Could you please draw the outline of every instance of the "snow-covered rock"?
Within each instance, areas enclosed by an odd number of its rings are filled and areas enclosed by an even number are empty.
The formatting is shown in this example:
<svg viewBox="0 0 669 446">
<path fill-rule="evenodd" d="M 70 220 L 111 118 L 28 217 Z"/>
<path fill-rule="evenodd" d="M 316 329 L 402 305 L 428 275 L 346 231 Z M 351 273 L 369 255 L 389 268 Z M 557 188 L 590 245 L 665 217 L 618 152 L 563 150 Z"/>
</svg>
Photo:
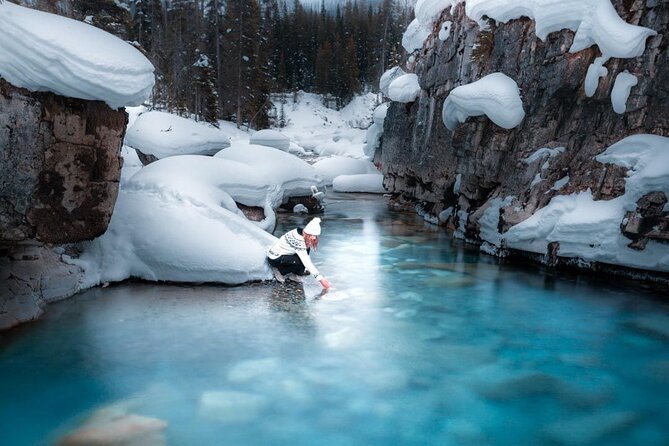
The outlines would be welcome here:
<svg viewBox="0 0 669 446">
<path fill-rule="evenodd" d="M 383 185 L 383 175 L 379 173 L 369 173 L 371 174 L 341 175 L 334 178 L 333 183 L 333 191 L 338 192 L 354 192 L 377 193 L 385 193 L 386 191 Z"/>
<path fill-rule="evenodd" d="M 148 99 L 155 82 L 153 65 L 136 48 L 108 33 L 85 23 L 59 16 L 19 6 L 8 1 L 0 2 L 0 75 L 13 85 L 35 91 L 50 91 L 63 96 L 91 100 L 101 100 L 113 108 L 139 104 Z"/>
<path fill-rule="evenodd" d="M 497 125 L 506 129 L 510 129 L 517 126 L 523 119 L 525 115 L 518 87 L 515 81 L 502 73 L 492 73 L 475 82 L 457 87 L 450 92 L 443 105 L 442 116 L 444 124 L 451 130 L 471 116 L 486 115 Z"/>
<path fill-rule="evenodd" d="M 419 84 L 417 74 L 410 73 L 401 76 L 392 81 L 388 89 L 388 96 L 391 100 L 396 102 L 407 103 L 415 101 L 419 94 L 420 94 L 421 88 Z"/>
<path fill-rule="evenodd" d="M 415 18 L 408 26 L 402 37 L 402 45 L 406 51 L 410 54 L 422 48 L 424 42 L 430 34 L 430 30 L 425 27 Z"/>
<path fill-rule="evenodd" d="M 528 219 L 512 227 L 504 236 L 508 247 L 546 255 L 548 242 L 559 242 L 559 255 L 592 261 L 658 271 L 669 271 L 669 250 L 666 245 L 650 240 L 642 251 L 629 248 L 630 241 L 621 233 L 620 226 L 627 211 L 634 211 L 640 198 L 650 192 L 662 192 L 669 197 L 669 138 L 653 135 L 635 135 L 626 138 L 611 146 L 596 159 L 600 162 L 616 164 L 630 169 L 625 185 L 625 195 L 609 200 L 594 200 L 590 190 L 565 196 L 555 196 L 547 206 L 541 209 Z"/>
<path fill-rule="evenodd" d="M 235 181 L 226 175 L 233 171 L 246 182 L 245 174 L 250 174 L 241 163 L 231 166 L 229 161 L 194 155 L 162 159 L 145 167 L 121 188 L 109 228 L 105 234 L 89 243 L 80 257 L 71 261 L 84 269 L 86 276 L 84 288 L 105 282 L 121 281 L 131 277 L 157 281 L 242 283 L 247 281 L 269 279 L 271 274 L 265 260 L 266 250 L 277 239 L 246 219 L 236 207 L 235 200 L 224 190 Z M 265 190 L 258 190 L 256 194 L 265 195 Z M 236 192 L 243 191 L 242 185 L 238 185 Z"/>
<path fill-rule="evenodd" d="M 128 128 L 125 138 L 125 143 L 147 155 L 152 155 L 159 159 L 183 154 L 213 155 L 224 148 L 230 146 L 230 139 L 227 133 L 209 124 L 198 122 L 169 113 L 156 111 L 152 111 L 141 114 L 137 117 L 133 125 Z"/>
<path fill-rule="evenodd" d="M 325 183 L 327 185 L 331 185 L 336 177 L 343 175 L 355 175 L 373 173 L 378 172 L 372 163 L 368 161 L 338 156 L 334 156 L 317 161 L 313 166 Z"/>
<path fill-rule="evenodd" d="M 266 129 L 255 132 L 250 138 L 250 144 L 272 147 L 280 150 L 287 151 L 290 149 L 290 139 L 276 130 L 269 129 Z"/>
<path fill-rule="evenodd" d="M 389 96 L 389 87 L 392 82 L 396 79 L 406 74 L 400 67 L 396 66 L 385 71 L 381 77 L 379 83 L 379 88 L 383 95 L 387 97 Z"/>
</svg>

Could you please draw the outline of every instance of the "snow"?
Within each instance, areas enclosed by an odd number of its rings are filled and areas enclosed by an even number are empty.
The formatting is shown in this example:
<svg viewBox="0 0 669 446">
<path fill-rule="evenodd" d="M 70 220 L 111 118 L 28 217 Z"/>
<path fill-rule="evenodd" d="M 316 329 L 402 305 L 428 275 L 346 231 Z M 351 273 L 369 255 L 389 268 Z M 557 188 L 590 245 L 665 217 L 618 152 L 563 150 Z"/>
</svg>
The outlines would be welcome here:
<svg viewBox="0 0 669 446">
<path fill-rule="evenodd" d="M 522 161 L 529 165 L 537 160 L 541 160 L 547 157 L 549 160 L 557 156 L 565 151 L 565 147 L 559 147 L 557 148 L 541 148 L 537 150 L 529 156 Z M 544 165 L 546 166 L 542 166 L 542 170 L 548 167 L 548 165 Z"/>
<path fill-rule="evenodd" d="M 561 189 L 569 182 L 570 178 L 569 176 L 566 176 L 556 181 L 551 189 L 551 190 L 556 191 L 560 190 Z"/>
<path fill-rule="evenodd" d="M 234 200 L 247 206 L 258 206 L 264 209 L 265 219 L 258 223 L 263 229 L 272 231 L 276 223 L 274 210 L 293 196 L 312 196 L 311 186 L 320 186 L 322 182 L 315 167 L 295 156 L 277 149 L 235 141 L 230 147 L 217 153 L 214 158 L 225 161 L 219 171 L 223 178 L 219 180 L 224 189 Z"/>
<path fill-rule="evenodd" d="M 270 129 L 266 129 L 255 132 L 250 138 L 250 142 L 251 144 L 267 146 L 286 151 L 290 150 L 290 139 L 278 131 Z"/>
<path fill-rule="evenodd" d="M 420 94 L 421 88 L 419 84 L 417 75 L 412 73 L 401 76 L 392 81 L 388 89 L 388 96 L 392 101 L 404 103 L 409 103 L 415 101 L 419 94 Z"/>
<path fill-rule="evenodd" d="M 394 67 L 384 72 L 384 73 L 381 77 L 379 83 L 379 88 L 383 95 L 387 97 L 389 96 L 389 87 L 392 82 L 399 77 L 407 74 L 399 67 Z"/>
<path fill-rule="evenodd" d="M 510 196 L 503 199 L 497 197 L 489 201 L 490 205 L 483 213 L 478 222 L 481 231 L 479 231 L 481 239 L 487 242 L 497 248 L 501 247 L 502 237 L 498 230 L 500 214 L 500 209 L 501 209 L 511 204 L 515 197 Z"/>
<path fill-rule="evenodd" d="M 365 158 L 363 149 L 365 145 L 366 129 L 370 124 L 373 111 L 378 104 L 376 95 L 371 93 L 364 94 L 356 97 L 345 107 L 338 111 L 328 107 L 324 104 L 321 96 L 315 94 L 299 92 L 295 96 L 295 102 L 292 95 L 284 100 L 283 109 L 287 126 L 281 128 L 281 133 L 285 135 L 301 149 L 313 152 L 322 156 L 337 155 L 359 158 Z M 277 94 L 273 99 L 274 108 L 279 111 L 281 107 L 281 99 Z M 300 152 L 297 147 L 291 151 Z"/>
<path fill-rule="evenodd" d="M 354 192 L 377 193 L 385 193 L 386 191 L 383 185 L 383 175 L 379 173 L 373 173 L 369 174 L 340 175 L 333 179 L 333 190 L 336 192 Z"/>
<path fill-rule="evenodd" d="M 569 52 L 575 53 L 596 44 L 604 57 L 632 58 L 644 54 L 646 38 L 658 34 L 650 29 L 626 23 L 618 15 L 610 0 L 520 0 L 516 1 L 498 0 L 468 0 L 465 5 L 466 14 L 482 26 L 487 25 L 484 16 L 502 23 L 525 16 L 534 19 L 536 23 L 536 35 L 544 41 L 550 33 L 564 29 L 570 29 L 576 33 Z"/>
<path fill-rule="evenodd" d="M 451 21 L 445 21 L 442 25 L 438 36 L 440 41 L 444 42 L 448 39 L 451 27 L 453 22 Z"/>
<path fill-rule="evenodd" d="M 16 5 L 5 0 L 0 6 L 0 75 L 13 85 L 35 91 L 49 91 L 63 96 L 89 100 L 101 100 L 113 108 L 140 104 L 149 98 L 155 81 L 153 65 L 133 46 L 106 32 L 82 22 Z"/>
<path fill-rule="evenodd" d="M 506 129 L 510 129 L 517 126 L 523 119 L 525 115 L 518 87 L 515 81 L 502 73 L 492 73 L 475 82 L 457 87 L 450 92 L 443 105 L 442 117 L 445 125 L 451 130 L 471 116 L 486 115 L 497 125 Z"/>
<path fill-rule="evenodd" d="M 585 92 L 587 97 L 591 97 L 595 94 L 599 84 L 599 79 L 608 75 L 608 69 L 602 66 L 609 60 L 602 57 L 597 57 L 589 67 L 586 76 L 584 87 Z"/>
<path fill-rule="evenodd" d="M 619 165 L 629 169 L 625 185 L 625 194 L 612 200 L 594 200 L 590 190 L 569 195 L 554 197 L 547 206 L 541 209 L 528 219 L 512 227 L 504 236 L 508 247 L 542 254 L 546 253 L 548 242 L 557 241 L 560 245 L 559 255 L 612 264 L 658 271 L 669 271 L 669 250 L 666 246 L 651 240 L 643 250 L 634 250 L 627 246 L 631 241 L 621 233 L 620 226 L 626 212 L 635 210 L 637 201 L 644 195 L 653 191 L 660 191 L 669 196 L 669 138 L 642 134 L 628 137 L 611 146 L 596 158 L 599 162 Z"/>
<path fill-rule="evenodd" d="M 389 107 L 389 103 L 380 104 L 374 111 L 373 116 L 373 123 L 367 130 L 365 144 L 363 150 L 364 154 L 371 159 L 379 146 L 383 132 L 383 127 L 386 115 Z"/>
<path fill-rule="evenodd" d="M 331 185 L 336 177 L 343 175 L 354 175 L 376 173 L 377 171 L 374 165 L 368 161 L 339 156 L 328 157 L 315 163 L 313 167 L 321 178 L 322 178 L 326 185 Z"/>
<path fill-rule="evenodd" d="M 422 48 L 425 41 L 432 31 L 425 27 L 415 18 L 408 26 L 402 37 L 402 47 L 410 54 L 413 52 Z"/>
<path fill-rule="evenodd" d="M 225 181 L 231 181 L 221 172 L 230 171 L 223 159 L 193 155 L 162 159 L 145 167 L 121 189 L 110 224 L 105 234 L 89 243 L 80 258 L 70 260 L 85 270 L 84 288 L 107 282 L 119 281 L 134 277 L 155 281 L 244 283 L 248 281 L 270 279 L 271 274 L 265 258 L 267 248 L 277 240 L 234 210 L 234 201 L 224 189 Z"/>
<path fill-rule="evenodd" d="M 142 169 L 143 165 L 141 162 L 135 149 L 124 144 L 121 149 L 121 154 L 123 159 L 123 163 L 121 173 L 120 183 L 121 187 L 135 174 Z"/>
<path fill-rule="evenodd" d="M 402 41 L 402 45 L 409 54 L 416 50 L 421 49 L 425 41 L 432 31 L 434 23 L 437 21 L 443 10 L 453 6 L 460 2 L 460 0 L 417 0 L 414 8 L 415 18 L 408 27 L 403 36 Z"/>
<path fill-rule="evenodd" d="M 626 71 L 617 74 L 611 94 L 611 99 L 614 111 L 619 114 L 625 113 L 626 109 L 626 104 L 632 87 L 637 85 L 638 81 L 637 77 Z"/>
<path fill-rule="evenodd" d="M 191 154 L 212 155 L 230 145 L 230 138 L 227 132 L 216 128 L 209 124 L 202 123 L 165 112 L 151 111 L 139 115 L 133 125 L 128 128 L 125 139 L 126 144 L 146 154 L 150 154 L 160 159 L 176 155 Z"/>
</svg>

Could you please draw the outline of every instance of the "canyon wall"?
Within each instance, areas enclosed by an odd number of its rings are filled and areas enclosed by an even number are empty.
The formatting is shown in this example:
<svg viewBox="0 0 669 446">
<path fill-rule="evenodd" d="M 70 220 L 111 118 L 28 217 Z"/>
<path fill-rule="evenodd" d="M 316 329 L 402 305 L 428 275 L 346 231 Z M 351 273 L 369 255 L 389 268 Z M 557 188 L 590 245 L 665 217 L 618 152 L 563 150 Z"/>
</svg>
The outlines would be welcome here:
<svg viewBox="0 0 669 446">
<path fill-rule="evenodd" d="M 600 54 L 597 45 L 575 53 L 568 53 L 575 34 L 568 30 L 550 33 L 544 42 L 535 36 L 535 21 L 522 18 L 503 23 L 489 22 L 489 29 L 484 30 L 466 16 L 463 2 L 444 11 L 411 67 L 419 77 L 421 93 L 417 101 L 407 104 L 392 102 L 385 123 L 380 159 L 386 186 L 394 195 L 393 203 L 398 207 L 415 208 L 432 221 L 446 225 L 460 236 L 476 243 L 482 243 L 480 220 L 485 210 L 506 197 L 514 197 L 501 204 L 497 226 L 501 234 L 545 206 L 557 195 L 566 195 L 591 189 L 594 200 L 607 200 L 624 194 L 627 168 L 595 161 L 595 156 L 626 136 L 640 133 L 669 136 L 669 2 L 653 0 L 614 0 L 613 4 L 621 18 L 629 23 L 650 28 L 659 34 L 646 39 L 646 50 L 640 57 L 625 59 L 612 58 L 606 65 L 609 74 L 601 79 L 594 97 L 585 96 L 584 85 L 588 68 Z M 451 131 L 442 122 L 441 112 L 444 101 L 453 88 L 473 82 L 493 72 L 501 72 L 518 82 L 526 115 L 521 124 L 509 130 L 497 126 L 485 116 L 471 117 Z M 638 78 L 638 84 L 633 88 L 624 115 L 613 111 L 610 95 L 616 75 L 626 70 Z M 555 149 L 550 156 L 541 156 L 529 163 L 525 160 L 540 148 Z M 452 21 L 448 38 L 443 42 L 437 36 L 444 21 Z M 667 213 L 660 207 L 651 217 L 669 223 Z M 656 239 L 667 241 L 669 229 L 664 228 Z M 644 219 L 644 210 L 641 203 L 636 216 Z M 556 182 L 567 177 L 567 184 L 556 188 Z"/>
</svg>

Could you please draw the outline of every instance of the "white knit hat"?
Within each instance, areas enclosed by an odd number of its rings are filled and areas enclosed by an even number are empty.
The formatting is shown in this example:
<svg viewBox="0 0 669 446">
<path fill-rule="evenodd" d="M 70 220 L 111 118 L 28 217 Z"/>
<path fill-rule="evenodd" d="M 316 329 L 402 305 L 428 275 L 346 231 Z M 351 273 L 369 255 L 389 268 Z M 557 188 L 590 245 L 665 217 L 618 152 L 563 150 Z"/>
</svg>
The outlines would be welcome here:
<svg viewBox="0 0 669 446">
<path fill-rule="evenodd" d="M 304 227 L 303 232 L 309 234 L 316 236 L 319 236 L 321 233 L 321 229 L 320 225 L 321 219 L 317 217 L 315 218 L 314 218 Z"/>
</svg>

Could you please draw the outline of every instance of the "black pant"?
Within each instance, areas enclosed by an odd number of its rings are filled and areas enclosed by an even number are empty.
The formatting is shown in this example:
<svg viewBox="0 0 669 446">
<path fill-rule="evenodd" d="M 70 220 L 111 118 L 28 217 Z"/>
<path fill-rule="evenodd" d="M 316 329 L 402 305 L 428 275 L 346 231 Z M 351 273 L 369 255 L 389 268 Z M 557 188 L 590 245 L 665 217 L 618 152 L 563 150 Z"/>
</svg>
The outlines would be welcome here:
<svg viewBox="0 0 669 446">
<path fill-rule="evenodd" d="M 278 269 L 281 274 L 284 275 L 291 273 L 299 275 L 303 275 L 305 271 L 305 267 L 301 260 L 297 254 L 291 255 L 284 255 L 279 257 L 275 259 L 268 259 L 269 264 L 274 267 Z"/>
</svg>

